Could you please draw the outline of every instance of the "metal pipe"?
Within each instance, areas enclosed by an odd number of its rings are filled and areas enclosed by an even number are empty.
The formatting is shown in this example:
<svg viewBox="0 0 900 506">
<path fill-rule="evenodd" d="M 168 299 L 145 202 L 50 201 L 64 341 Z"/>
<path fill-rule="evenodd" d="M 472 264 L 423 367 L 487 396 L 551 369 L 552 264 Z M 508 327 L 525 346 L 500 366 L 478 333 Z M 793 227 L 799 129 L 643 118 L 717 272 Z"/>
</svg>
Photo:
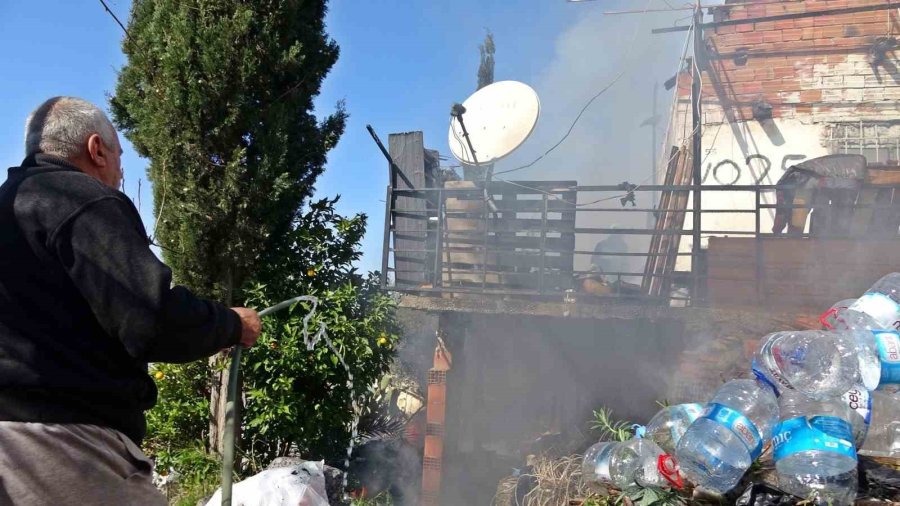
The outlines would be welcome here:
<svg viewBox="0 0 900 506">
<path fill-rule="evenodd" d="M 693 189 L 692 194 L 693 200 L 692 249 L 691 272 L 696 275 L 699 271 L 701 250 L 701 212 L 702 158 L 702 106 L 700 97 L 702 78 L 701 67 L 704 63 L 703 31 L 701 27 L 702 21 L 702 11 L 698 0 L 694 14 L 693 63 L 691 102 L 692 100 L 692 116 L 693 136 L 692 155 Z M 699 293 L 699 278 L 695 277 L 691 294 L 692 306 Z"/>
</svg>

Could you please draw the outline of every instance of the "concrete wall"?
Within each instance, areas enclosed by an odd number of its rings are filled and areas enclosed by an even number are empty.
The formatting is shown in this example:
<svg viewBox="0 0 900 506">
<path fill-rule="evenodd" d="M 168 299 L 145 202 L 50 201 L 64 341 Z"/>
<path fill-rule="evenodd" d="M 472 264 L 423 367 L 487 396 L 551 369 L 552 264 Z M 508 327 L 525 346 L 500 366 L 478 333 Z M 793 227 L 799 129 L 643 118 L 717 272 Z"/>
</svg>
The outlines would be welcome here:
<svg viewBox="0 0 900 506">
<path fill-rule="evenodd" d="M 444 330 L 454 358 L 453 368 L 448 376 L 444 497 L 446 504 L 488 504 L 499 480 L 525 465 L 525 456 L 535 451 L 532 442 L 544 433 L 563 434 L 558 439 L 566 444 L 557 451 L 566 455 L 584 450 L 594 438 L 589 429 L 592 410 L 608 406 L 618 419 L 645 423 L 660 407 L 655 402 L 666 398 L 680 364 L 678 358 L 685 344 L 683 322 L 645 319 L 612 319 L 604 320 L 503 315 L 458 314 L 448 320 Z"/>
</svg>

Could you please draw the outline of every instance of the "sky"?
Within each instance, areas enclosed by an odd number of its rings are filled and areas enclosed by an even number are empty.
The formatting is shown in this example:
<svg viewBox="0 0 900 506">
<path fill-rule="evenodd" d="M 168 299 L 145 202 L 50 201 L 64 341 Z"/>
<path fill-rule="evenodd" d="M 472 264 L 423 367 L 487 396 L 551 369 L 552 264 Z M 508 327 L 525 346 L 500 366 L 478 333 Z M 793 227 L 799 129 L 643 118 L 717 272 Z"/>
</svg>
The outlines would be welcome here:
<svg viewBox="0 0 900 506">
<path fill-rule="evenodd" d="M 591 104 L 563 144 L 534 167 L 507 176 L 513 179 L 575 179 L 581 184 L 616 184 L 623 181 L 646 182 L 651 170 L 650 129 L 639 125 L 652 115 L 653 87 L 675 74 L 683 42 L 683 34 L 650 35 L 650 28 L 688 22 L 684 11 L 626 15 L 604 15 L 605 10 L 666 8 L 666 0 L 602 0 L 575 2 L 559 0 L 331 0 L 326 20 L 328 33 L 342 47 L 339 60 L 326 79 L 316 103 L 317 115 L 328 115 L 339 100 L 345 100 L 350 118 L 339 144 L 329 155 L 326 170 L 315 186 L 317 197 L 341 195 L 339 211 L 345 214 L 365 213 L 370 219 L 359 267 L 363 271 L 380 269 L 387 164 L 364 127 L 370 123 L 385 143 L 390 132 L 423 131 L 426 146 L 450 157 L 447 136 L 450 106 L 476 91 L 479 45 L 488 29 L 493 33 L 496 46 L 495 80 L 519 80 L 533 87 L 541 99 L 541 117 L 533 134 L 516 152 L 496 165 L 496 172 L 531 161 L 561 139 L 586 101 L 624 72 L 611 88 Z M 29 112 L 46 98 L 58 95 L 80 96 L 107 109 L 107 97 L 114 89 L 118 70 L 126 63 L 120 44 L 124 34 L 97 0 L 0 0 L 0 68 L 4 69 L 0 85 L 0 164 L 7 168 L 22 162 L 23 123 Z M 152 196 L 145 174 L 146 160 L 139 158 L 123 136 L 125 191 L 137 202 L 146 225 L 152 227 Z M 127 23 L 130 1 L 106 0 L 122 21 Z M 666 118 L 670 93 L 658 90 L 659 112 Z"/>
</svg>

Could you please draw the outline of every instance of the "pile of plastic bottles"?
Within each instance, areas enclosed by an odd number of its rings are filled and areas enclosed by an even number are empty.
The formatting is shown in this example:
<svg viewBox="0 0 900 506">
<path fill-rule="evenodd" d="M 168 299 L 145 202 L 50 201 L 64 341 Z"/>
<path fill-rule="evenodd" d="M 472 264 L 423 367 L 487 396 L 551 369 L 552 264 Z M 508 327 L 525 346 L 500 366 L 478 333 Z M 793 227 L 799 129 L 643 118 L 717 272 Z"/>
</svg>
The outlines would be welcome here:
<svg viewBox="0 0 900 506">
<path fill-rule="evenodd" d="M 900 402 L 889 393 L 900 385 L 900 288 L 900 272 L 883 277 L 858 299 L 838 302 L 820 318 L 825 330 L 776 332 L 763 338 L 751 366 L 755 379 L 735 379 L 724 384 L 707 404 L 685 404 L 663 408 L 631 442 L 600 442 L 589 449 L 584 458 L 583 479 L 592 488 L 643 486 L 681 487 L 683 480 L 720 495 L 734 489 L 754 462 L 770 444 L 779 487 L 787 493 L 821 504 L 852 504 L 857 490 L 857 449 L 875 447 L 881 455 L 900 456 Z"/>
</svg>

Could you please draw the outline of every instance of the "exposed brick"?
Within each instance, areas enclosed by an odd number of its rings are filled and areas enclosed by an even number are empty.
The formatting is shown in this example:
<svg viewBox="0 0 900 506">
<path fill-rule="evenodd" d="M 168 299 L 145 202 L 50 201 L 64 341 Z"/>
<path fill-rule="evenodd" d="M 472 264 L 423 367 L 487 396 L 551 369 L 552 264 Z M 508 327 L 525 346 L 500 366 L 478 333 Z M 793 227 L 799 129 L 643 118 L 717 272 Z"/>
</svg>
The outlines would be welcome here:
<svg viewBox="0 0 900 506">
<path fill-rule="evenodd" d="M 776 22 L 772 21 L 766 22 L 759 22 L 754 24 L 754 31 L 770 31 L 776 29 Z"/>
<path fill-rule="evenodd" d="M 763 68 L 768 68 L 773 66 L 772 58 L 768 57 L 758 56 L 751 56 L 748 60 L 746 67 L 756 69 Z"/>
<path fill-rule="evenodd" d="M 748 33 L 736 34 L 735 38 L 738 46 L 752 46 L 763 42 L 763 38 L 764 32 L 746 32 Z"/>
<path fill-rule="evenodd" d="M 858 102 L 863 100 L 864 93 L 864 89 L 843 89 L 843 100 L 851 102 Z"/>
<path fill-rule="evenodd" d="M 734 94 L 739 95 L 745 95 L 758 94 L 763 92 L 762 82 L 757 81 L 751 81 L 747 82 L 734 84 L 733 89 Z"/>
<path fill-rule="evenodd" d="M 758 81 L 762 81 L 775 79 L 774 69 L 769 67 L 765 68 L 754 70 L 754 80 Z"/>
<path fill-rule="evenodd" d="M 794 67 L 776 67 L 772 69 L 774 78 L 783 78 L 792 77 L 796 76 L 797 72 Z"/>
<path fill-rule="evenodd" d="M 827 37 L 819 35 L 812 40 L 813 46 L 817 48 L 833 48 L 836 44 L 836 39 L 833 37 Z"/>
<path fill-rule="evenodd" d="M 880 88 L 865 88 L 863 91 L 863 100 L 868 101 L 873 101 L 884 100 L 885 96 L 884 89 Z"/>
<path fill-rule="evenodd" d="M 810 28 L 814 26 L 814 18 L 801 18 L 795 20 L 795 28 Z"/>
<path fill-rule="evenodd" d="M 846 88 L 861 88 L 865 87 L 866 83 L 866 76 L 860 75 L 851 75 L 843 74 L 843 83 Z"/>
<path fill-rule="evenodd" d="M 790 92 L 784 92 L 780 93 L 779 98 L 782 103 L 789 104 L 799 103 L 801 99 L 800 98 L 800 91 L 792 91 Z"/>
<path fill-rule="evenodd" d="M 809 103 L 812 102 L 818 102 L 822 100 L 822 90 L 801 90 L 800 94 L 800 98 L 801 102 Z"/>
<path fill-rule="evenodd" d="M 778 93 L 783 92 L 785 87 L 784 83 L 780 80 L 771 80 L 762 82 L 763 92 L 768 94 L 771 93 Z"/>
<path fill-rule="evenodd" d="M 755 71 L 752 69 L 739 69 L 729 73 L 728 78 L 733 82 L 741 82 L 752 81 L 755 77 Z"/>
<path fill-rule="evenodd" d="M 853 48 L 857 48 L 861 47 L 868 48 L 874 41 L 874 37 L 870 36 L 846 37 L 835 39 L 837 45 L 842 47 Z"/>
<path fill-rule="evenodd" d="M 804 40 L 811 40 L 815 38 L 815 29 L 813 28 L 802 28 L 801 33 L 801 39 Z"/>
<path fill-rule="evenodd" d="M 839 102 L 843 100 L 843 90 L 839 89 L 826 89 L 822 91 L 822 102 Z"/>
<path fill-rule="evenodd" d="M 780 118 L 792 118 L 794 115 L 794 110 L 793 106 L 789 105 L 785 105 L 781 106 L 773 107 L 773 117 Z"/>
<path fill-rule="evenodd" d="M 741 33 L 749 32 L 753 32 L 754 30 L 754 25 L 749 23 L 745 24 L 742 24 L 736 25 L 736 32 Z"/>
<path fill-rule="evenodd" d="M 840 38 L 844 37 L 844 27 L 840 25 L 836 26 L 827 26 L 822 28 L 823 37 L 828 38 Z"/>
<path fill-rule="evenodd" d="M 880 76 L 872 75 L 865 75 L 864 78 L 864 87 L 881 87 L 885 85 L 885 75 Z"/>
<path fill-rule="evenodd" d="M 736 25 L 728 25 L 726 26 L 715 27 L 715 33 L 718 35 L 727 35 L 736 33 Z"/>
<path fill-rule="evenodd" d="M 869 23 L 858 23 L 853 26 L 856 28 L 856 33 L 860 36 L 883 36 L 885 33 L 886 24 L 883 22 L 880 23 L 876 22 Z"/>
<path fill-rule="evenodd" d="M 802 34 L 802 29 L 787 29 L 782 31 L 782 41 L 796 41 L 801 40 Z"/>
<path fill-rule="evenodd" d="M 788 20 L 784 20 L 774 21 L 774 29 L 792 29 L 796 27 L 795 20 L 791 19 L 786 19 Z"/>
<path fill-rule="evenodd" d="M 813 26 L 817 27 L 838 26 L 843 25 L 844 21 L 840 17 L 833 15 L 824 15 L 811 18 L 813 21 Z"/>
<path fill-rule="evenodd" d="M 765 5 L 749 5 L 745 8 L 748 17 L 762 17 L 766 16 L 766 9 Z"/>
<path fill-rule="evenodd" d="M 733 59 L 727 58 L 711 60 L 711 66 L 714 72 L 718 73 L 721 72 L 733 71 L 739 68 L 743 68 L 745 66 L 739 66 L 735 63 Z"/>
<path fill-rule="evenodd" d="M 823 77 L 823 87 L 827 89 L 840 88 L 844 87 L 843 80 L 843 75 L 827 75 Z"/>
<path fill-rule="evenodd" d="M 833 68 L 826 63 L 817 63 L 812 65 L 812 69 L 813 73 L 817 75 L 823 75 L 830 72 Z"/>
<path fill-rule="evenodd" d="M 786 3 L 772 3 L 766 6 L 766 11 L 768 16 L 774 15 L 805 12 L 806 10 L 806 4 L 803 2 L 790 2 Z"/>
<path fill-rule="evenodd" d="M 794 105 L 795 113 L 799 115 L 801 114 L 806 115 L 813 113 L 812 112 L 812 106 L 806 105 L 796 105 L 795 107 Z"/>
<path fill-rule="evenodd" d="M 782 38 L 781 30 L 775 30 L 773 31 L 768 31 L 763 33 L 763 42 L 767 43 L 772 42 L 781 42 Z"/>
</svg>

